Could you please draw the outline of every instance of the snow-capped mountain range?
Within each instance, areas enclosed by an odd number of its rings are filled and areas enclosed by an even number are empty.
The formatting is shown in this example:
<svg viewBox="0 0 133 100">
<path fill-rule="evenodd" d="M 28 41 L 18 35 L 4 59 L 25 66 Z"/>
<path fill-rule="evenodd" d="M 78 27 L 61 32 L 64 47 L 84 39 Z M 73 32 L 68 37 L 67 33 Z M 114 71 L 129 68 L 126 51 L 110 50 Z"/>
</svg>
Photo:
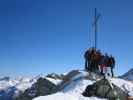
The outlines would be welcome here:
<svg viewBox="0 0 133 100">
<path fill-rule="evenodd" d="M 62 83 L 62 87 L 61 89 L 62 90 L 58 92 L 50 95 L 40 96 L 33 98 L 33 100 L 69 100 L 67 99 L 72 100 L 107 100 L 105 99 L 101 99 L 97 97 L 84 97 L 82 94 L 85 89 L 89 84 L 92 84 L 96 81 L 94 80 L 89 78 L 89 79 L 86 77 L 90 76 L 88 72 L 82 71 L 77 72 L 79 73 L 74 73 L 74 75 L 73 76 L 70 72 L 69 76 L 68 74 L 64 75 L 50 74 L 47 76 L 45 76 L 41 74 L 35 77 L 30 78 L 26 78 L 10 79 L 9 77 L 5 77 L 0 79 L 0 100 L 16 100 L 15 98 L 19 96 L 19 95 L 23 93 L 28 89 L 32 87 L 37 82 L 39 78 L 44 78 L 54 84 L 57 85 Z M 129 71 L 120 78 L 112 78 L 110 79 L 112 83 L 119 87 L 123 90 L 128 92 L 132 97 L 133 95 L 133 83 L 131 82 L 132 80 L 133 82 L 133 69 L 132 69 Z M 66 79 L 65 83 L 63 83 L 62 82 L 64 77 L 65 76 L 69 77 L 69 79 L 66 78 L 65 81 Z M 21 99 L 16 99 L 19 100 L 23 100 Z M 131 80 L 130 81 L 127 81 L 127 80 Z M 96 78 L 99 79 L 101 78 Z M 125 80 L 123 79 L 127 79 Z"/>
<path fill-rule="evenodd" d="M 4 100 L 13 100 L 10 98 L 13 98 L 19 95 L 20 92 L 24 92 L 27 88 L 31 87 L 34 82 L 36 82 L 36 78 L 34 79 L 30 78 L 32 79 L 28 78 L 24 78 L 12 79 L 9 78 L 8 80 L 3 78 L 0 82 L 0 98 L 2 98 Z"/>
<path fill-rule="evenodd" d="M 128 72 L 121 76 L 120 77 L 126 80 L 133 81 L 133 68 L 128 71 Z"/>
</svg>

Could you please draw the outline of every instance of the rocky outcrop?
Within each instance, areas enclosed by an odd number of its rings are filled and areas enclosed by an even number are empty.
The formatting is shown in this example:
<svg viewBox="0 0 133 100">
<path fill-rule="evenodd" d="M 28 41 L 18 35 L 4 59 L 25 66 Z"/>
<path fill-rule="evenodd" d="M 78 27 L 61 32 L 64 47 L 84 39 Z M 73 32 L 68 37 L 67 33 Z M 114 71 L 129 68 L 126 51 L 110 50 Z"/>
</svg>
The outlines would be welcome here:
<svg viewBox="0 0 133 100">
<path fill-rule="evenodd" d="M 91 85 L 88 85 L 86 89 L 83 93 L 83 96 L 89 97 L 94 96 L 101 98 L 107 98 L 109 100 L 127 100 L 128 96 L 128 94 L 122 90 L 122 89 L 111 83 L 110 82 L 110 81 L 106 79 L 102 79 L 98 81 Z"/>
<path fill-rule="evenodd" d="M 46 77 L 54 79 L 58 79 L 62 80 L 65 75 L 61 74 L 62 75 L 59 75 L 55 73 L 50 73 L 52 74 L 48 74 Z"/>
<path fill-rule="evenodd" d="M 48 95 L 54 93 L 56 93 L 58 90 L 58 86 L 57 86 L 48 80 L 44 78 L 39 78 L 35 84 L 33 84 L 31 88 L 27 89 L 24 93 L 20 94 L 20 96 L 15 99 L 18 100 L 32 100 L 32 98 L 39 96 L 43 96 Z"/>
</svg>

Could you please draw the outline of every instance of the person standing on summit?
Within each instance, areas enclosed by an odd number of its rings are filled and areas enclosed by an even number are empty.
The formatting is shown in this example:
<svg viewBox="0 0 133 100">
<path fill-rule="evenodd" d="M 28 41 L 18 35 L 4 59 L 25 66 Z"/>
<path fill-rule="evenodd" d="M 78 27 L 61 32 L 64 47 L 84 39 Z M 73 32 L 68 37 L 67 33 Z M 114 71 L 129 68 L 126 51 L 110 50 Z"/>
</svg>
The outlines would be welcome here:
<svg viewBox="0 0 133 100">
<path fill-rule="evenodd" d="M 90 56 L 89 58 L 91 50 L 92 49 L 88 49 L 85 53 L 84 55 L 85 61 L 85 70 L 89 71 L 90 61 Z"/>
<path fill-rule="evenodd" d="M 114 77 L 114 73 L 113 70 L 115 66 L 115 60 L 113 56 L 111 55 L 109 59 L 110 60 L 110 64 L 112 77 Z"/>
<path fill-rule="evenodd" d="M 99 65 L 102 58 L 102 54 L 100 50 L 96 50 L 95 55 L 94 59 L 95 57 L 94 61 L 95 59 L 95 72 L 98 72 L 99 70 Z"/>
<path fill-rule="evenodd" d="M 94 70 L 92 69 L 94 68 L 92 68 L 94 64 L 93 65 L 94 60 L 95 48 L 90 48 L 85 52 L 84 56 L 85 60 L 85 70 L 90 71 Z"/>
<path fill-rule="evenodd" d="M 109 65 L 107 65 L 109 57 L 107 53 L 104 54 L 106 55 L 102 55 L 101 60 L 99 66 L 100 64 L 100 71 L 102 75 L 105 75 L 107 72 L 107 66 Z"/>
</svg>

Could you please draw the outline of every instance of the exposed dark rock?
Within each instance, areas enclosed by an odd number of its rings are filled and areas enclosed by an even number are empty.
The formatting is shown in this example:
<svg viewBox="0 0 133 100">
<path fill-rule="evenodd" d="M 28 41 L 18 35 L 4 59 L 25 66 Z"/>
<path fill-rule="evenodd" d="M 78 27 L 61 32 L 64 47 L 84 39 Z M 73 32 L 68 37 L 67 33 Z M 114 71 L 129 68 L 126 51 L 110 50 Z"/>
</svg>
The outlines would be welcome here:
<svg viewBox="0 0 133 100">
<path fill-rule="evenodd" d="M 44 78 L 39 78 L 36 83 L 32 85 L 32 87 L 28 89 L 17 98 L 15 99 L 18 100 L 32 100 L 32 98 L 39 96 L 43 96 L 48 95 L 54 93 L 56 93 L 58 90 L 58 86 L 56 86 L 56 85 L 52 83 L 48 80 Z"/>
<path fill-rule="evenodd" d="M 10 87 L 6 90 L 1 90 L 0 93 L 0 100 L 13 100 L 14 92 L 16 91 L 16 87 L 14 86 L 12 87 Z"/>
<path fill-rule="evenodd" d="M 45 77 L 56 79 L 63 79 L 64 75 L 63 74 L 59 75 L 55 73 L 50 73 L 52 74 L 49 74 Z"/>
<path fill-rule="evenodd" d="M 7 77 L 0 78 L 0 81 L 9 81 L 10 79 L 10 77 L 6 76 Z"/>
<path fill-rule="evenodd" d="M 121 100 L 127 100 L 128 96 L 128 94 L 123 91 L 123 90 L 111 83 L 110 85 L 110 83 L 107 79 L 103 79 L 99 81 L 98 81 L 91 85 L 88 85 L 84 93 L 83 92 L 83 96 L 89 97 L 94 96 L 101 98 L 107 98 L 109 100 L 118 100 L 116 99 Z"/>
</svg>

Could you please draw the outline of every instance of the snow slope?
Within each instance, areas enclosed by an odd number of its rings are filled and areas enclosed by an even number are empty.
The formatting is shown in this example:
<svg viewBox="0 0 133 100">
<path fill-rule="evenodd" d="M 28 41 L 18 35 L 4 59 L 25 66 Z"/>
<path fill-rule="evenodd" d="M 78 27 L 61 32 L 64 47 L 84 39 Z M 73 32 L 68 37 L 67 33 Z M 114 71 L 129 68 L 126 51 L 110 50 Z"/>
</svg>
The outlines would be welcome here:
<svg viewBox="0 0 133 100">
<path fill-rule="evenodd" d="M 105 100 L 107 99 L 102 99 L 95 97 L 83 97 L 82 94 L 85 89 L 88 85 L 92 84 L 96 81 L 85 77 L 89 76 L 90 72 L 89 75 L 87 72 L 81 71 L 80 72 L 80 73 L 72 77 L 66 85 L 65 83 L 65 85 L 61 91 L 56 93 L 52 95 L 42 96 L 34 98 L 33 100 Z M 20 92 L 24 92 L 25 90 L 29 88 L 41 77 L 45 78 L 50 81 L 56 85 L 60 84 L 63 81 L 60 79 L 50 78 L 45 76 L 41 74 L 35 77 L 29 78 L 23 78 L 11 79 L 7 77 L 5 78 L 1 78 L 0 83 L 0 99 L 3 100 L 13 100 L 10 98 L 18 96 Z M 117 78 L 110 78 L 111 82 L 115 84 L 115 85 L 119 87 L 129 94 L 129 95 L 133 97 L 133 83 L 129 81 L 123 79 Z M 132 75 L 133 74 L 130 74 L 130 78 Z M 5 99 L 1 99 L 1 97 L 3 98 Z"/>
<path fill-rule="evenodd" d="M 84 97 L 81 95 L 84 90 L 85 90 L 86 86 L 93 83 L 92 81 L 88 80 L 81 79 L 79 80 L 74 81 L 67 86 L 67 88 L 66 86 L 64 90 L 55 94 L 46 96 L 41 96 L 37 98 L 33 99 L 34 100 L 69 100 L 67 99 L 72 100 L 107 100 L 105 99 L 99 99 L 95 97 L 91 97 L 91 98 Z"/>
<path fill-rule="evenodd" d="M 32 99 L 35 100 L 69 100 L 67 99 L 72 100 L 105 100 L 107 99 L 102 99 L 95 97 L 83 97 L 82 94 L 85 89 L 89 84 L 93 84 L 95 81 L 90 80 L 83 77 L 86 77 L 87 73 L 86 75 L 85 72 L 81 72 L 78 76 L 77 74 L 76 76 L 72 78 L 72 80 L 69 85 L 68 85 L 61 91 L 55 94 L 46 96 L 42 96 Z M 133 97 L 133 84 L 131 82 L 123 80 L 124 79 L 115 78 L 111 78 L 113 79 L 110 79 L 112 83 L 113 83 L 117 86 L 124 90 L 125 91 L 131 96 Z"/>
<path fill-rule="evenodd" d="M 33 100 L 107 100 L 105 99 L 99 99 L 95 97 L 91 97 L 89 98 L 81 96 L 80 97 L 77 95 L 71 95 L 73 94 L 58 92 L 60 93 L 58 93 L 51 95 L 45 96 L 41 96 Z"/>
</svg>

